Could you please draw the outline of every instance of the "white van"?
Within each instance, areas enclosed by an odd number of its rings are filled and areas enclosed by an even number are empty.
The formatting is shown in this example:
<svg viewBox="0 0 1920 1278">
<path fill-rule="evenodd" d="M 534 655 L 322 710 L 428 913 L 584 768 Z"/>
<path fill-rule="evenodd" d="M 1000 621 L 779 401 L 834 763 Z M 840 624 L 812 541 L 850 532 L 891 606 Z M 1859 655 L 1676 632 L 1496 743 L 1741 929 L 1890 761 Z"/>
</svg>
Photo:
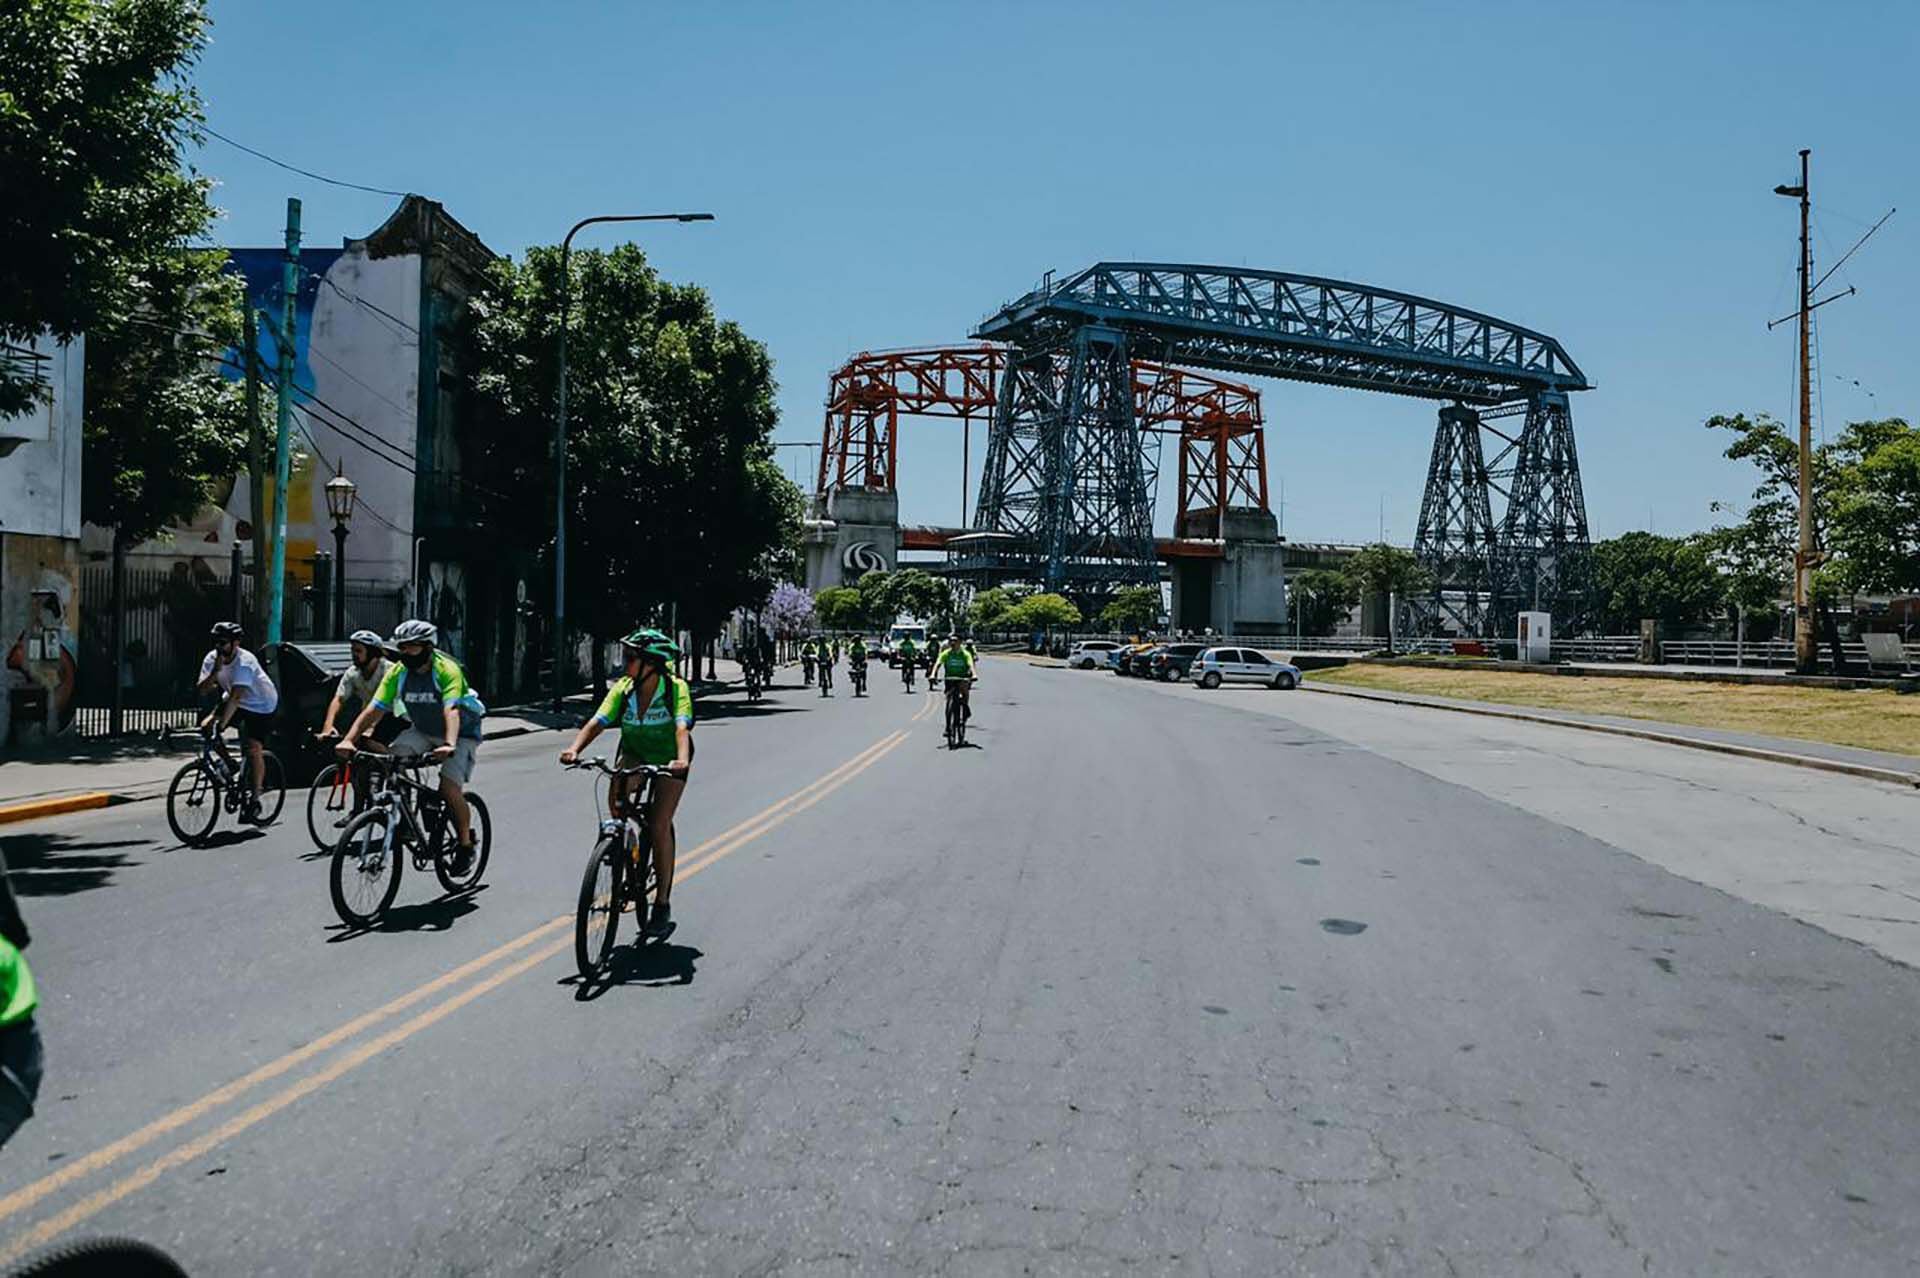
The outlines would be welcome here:
<svg viewBox="0 0 1920 1278">
<path fill-rule="evenodd" d="M 894 664 L 898 646 L 903 639 L 911 639 L 917 652 L 924 651 L 928 641 L 926 624 L 916 622 L 896 622 L 889 630 L 887 635 L 881 646 L 881 653 L 886 662 L 890 665 Z"/>
</svg>

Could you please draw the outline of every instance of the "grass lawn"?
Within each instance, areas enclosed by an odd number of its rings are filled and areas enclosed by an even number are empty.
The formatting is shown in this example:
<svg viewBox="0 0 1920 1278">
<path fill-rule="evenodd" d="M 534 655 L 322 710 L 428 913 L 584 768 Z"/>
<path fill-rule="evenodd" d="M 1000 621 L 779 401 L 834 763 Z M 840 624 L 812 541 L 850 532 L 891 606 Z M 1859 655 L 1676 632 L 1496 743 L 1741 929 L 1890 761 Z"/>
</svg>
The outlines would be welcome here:
<svg viewBox="0 0 1920 1278">
<path fill-rule="evenodd" d="M 1811 688 L 1538 674 L 1357 664 L 1308 674 L 1309 681 L 1533 707 L 1622 716 L 1920 755 L 1920 695 L 1903 696 L 1881 689 L 1846 691 Z"/>
</svg>

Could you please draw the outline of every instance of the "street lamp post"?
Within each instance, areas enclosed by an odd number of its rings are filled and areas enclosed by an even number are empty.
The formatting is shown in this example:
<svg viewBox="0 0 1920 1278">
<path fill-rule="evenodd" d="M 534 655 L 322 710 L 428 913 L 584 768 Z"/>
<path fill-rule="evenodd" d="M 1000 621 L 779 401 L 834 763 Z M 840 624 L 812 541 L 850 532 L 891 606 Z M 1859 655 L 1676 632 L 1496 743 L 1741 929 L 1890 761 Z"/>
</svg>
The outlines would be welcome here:
<svg viewBox="0 0 1920 1278">
<path fill-rule="evenodd" d="M 559 710 L 563 696 L 563 668 L 566 643 L 565 608 L 565 532 L 567 398 L 567 334 L 570 317 L 570 246 L 574 235 L 591 224 L 621 222 L 666 221 L 692 222 L 714 220 L 710 212 L 636 215 L 601 215 L 582 219 L 571 228 L 563 239 L 561 259 L 561 318 L 558 349 L 557 410 L 554 438 L 556 481 L 555 590 L 552 690 L 553 709 Z"/>
<path fill-rule="evenodd" d="M 337 640 L 345 637 L 345 545 L 348 534 L 348 524 L 352 516 L 357 496 L 357 486 L 343 474 L 337 474 L 324 485 L 324 492 L 329 513 L 333 519 L 336 548 L 334 559 L 334 589 L 332 625 L 333 637 Z"/>
</svg>

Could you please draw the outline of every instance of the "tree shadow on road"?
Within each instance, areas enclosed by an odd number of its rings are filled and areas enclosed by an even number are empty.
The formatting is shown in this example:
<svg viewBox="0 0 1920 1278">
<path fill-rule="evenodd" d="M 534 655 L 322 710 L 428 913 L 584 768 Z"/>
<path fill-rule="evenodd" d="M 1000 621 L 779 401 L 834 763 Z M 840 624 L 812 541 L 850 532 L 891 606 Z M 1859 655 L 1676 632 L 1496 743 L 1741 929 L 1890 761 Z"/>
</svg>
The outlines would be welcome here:
<svg viewBox="0 0 1920 1278">
<path fill-rule="evenodd" d="M 134 864 L 128 853 L 111 849 L 153 846 L 145 839 L 98 840 L 55 832 L 9 835 L 4 842 L 10 883 L 18 896 L 65 896 L 110 885 L 117 870 Z"/>
<path fill-rule="evenodd" d="M 694 981 L 696 964 L 704 954 L 696 948 L 663 942 L 621 946 L 614 951 L 607 968 L 590 981 L 583 980 L 577 973 L 561 979 L 558 984 L 575 986 L 575 1000 L 582 1002 L 595 1000 L 615 986 L 665 987 L 690 985 Z"/>
<path fill-rule="evenodd" d="M 370 928 L 351 927 L 343 923 L 329 927 L 328 944 L 350 941 L 375 933 L 428 932 L 448 931 L 454 923 L 477 909 L 476 898 L 490 886 L 482 883 L 466 893 L 443 896 L 431 901 L 395 907 L 387 911 L 378 924 Z"/>
</svg>

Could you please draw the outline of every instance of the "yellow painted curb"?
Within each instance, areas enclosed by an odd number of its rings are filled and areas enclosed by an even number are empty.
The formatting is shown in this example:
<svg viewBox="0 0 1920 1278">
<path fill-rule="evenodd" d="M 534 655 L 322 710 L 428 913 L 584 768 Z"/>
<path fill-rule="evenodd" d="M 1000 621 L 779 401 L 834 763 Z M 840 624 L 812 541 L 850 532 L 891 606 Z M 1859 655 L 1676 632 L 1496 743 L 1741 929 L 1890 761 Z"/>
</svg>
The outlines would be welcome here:
<svg viewBox="0 0 1920 1278">
<path fill-rule="evenodd" d="M 116 797 L 109 792 L 88 792 L 37 800 L 0 807 L 0 824 L 23 821 L 75 811 L 107 807 Z"/>
</svg>

